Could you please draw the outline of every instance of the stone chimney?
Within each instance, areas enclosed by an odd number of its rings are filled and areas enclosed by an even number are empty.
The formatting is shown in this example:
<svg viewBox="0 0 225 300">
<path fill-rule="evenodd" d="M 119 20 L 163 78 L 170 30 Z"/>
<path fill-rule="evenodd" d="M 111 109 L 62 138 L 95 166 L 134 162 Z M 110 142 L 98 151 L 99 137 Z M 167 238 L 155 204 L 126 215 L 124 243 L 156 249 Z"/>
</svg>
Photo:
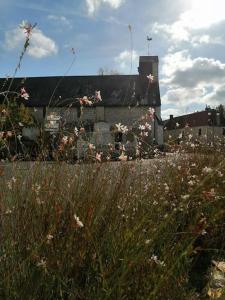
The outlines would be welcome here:
<svg viewBox="0 0 225 300">
<path fill-rule="evenodd" d="M 158 56 L 140 56 L 139 61 L 139 65 L 138 69 L 139 75 L 145 77 L 151 74 L 154 76 L 154 80 L 157 81 L 158 81 L 158 65 L 159 59 L 158 61 Z"/>
<path fill-rule="evenodd" d="M 139 72 L 138 86 L 137 90 L 141 100 L 141 104 L 146 105 L 148 105 L 152 107 L 159 107 L 161 104 L 159 85 L 158 78 L 158 56 L 140 56 L 139 61 L 138 73 Z M 151 83 L 148 78 L 146 77 L 150 75 L 150 74 L 153 75 L 153 80 Z"/>
<path fill-rule="evenodd" d="M 173 115 L 171 113 L 170 118 L 170 120 L 173 120 Z"/>
</svg>

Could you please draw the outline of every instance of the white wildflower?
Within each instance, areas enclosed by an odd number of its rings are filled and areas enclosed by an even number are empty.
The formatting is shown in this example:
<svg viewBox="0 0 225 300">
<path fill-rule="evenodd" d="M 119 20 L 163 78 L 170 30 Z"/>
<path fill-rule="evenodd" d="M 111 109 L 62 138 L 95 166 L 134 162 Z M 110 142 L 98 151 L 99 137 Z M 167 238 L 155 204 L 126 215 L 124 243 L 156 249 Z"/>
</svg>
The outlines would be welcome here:
<svg viewBox="0 0 225 300">
<path fill-rule="evenodd" d="M 101 95 L 100 91 L 95 91 L 95 99 L 98 101 L 102 101 Z"/>
<path fill-rule="evenodd" d="M 81 228 L 85 226 L 83 224 L 80 220 L 79 217 L 75 214 L 74 213 L 74 218 L 77 224 L 77 226 Z"/>
<path fill-rule="evenodd" d="M 166 193 L 167 192 L 169 191 L 169 187 L 167 183 L 164 183 Z"/>
<path fill-rule="evenodd" d="M 152 255 L 151 258 L 151 260 L 156 261 L 154 262 L 158 261 L 158 257 L 156 255 Z"/>
<path fill-rule="evenodd" d="M 153 83 L 154 81 L 154 76 L 151 74 L 150 73 L 147 77 L 149 81 L 149 83 Z"/>
<path fill-rule="evenodd" d="M 79 134 L 79 132 L 77 127 L 75 127 L 74 129 L 74 133 L 77 137 Z"/>
<path fill-rule="evenodd" d="M 37 263 L 38 268 L 39 267 L 43 267 L 42 268 L 46 269 L 47 263 L 46 259 L 44 258 L 43 257 L 40 261 L 40 262 Z"/>
<path fill-rule="evenodd" d="M 201 233 L 201 235 L 206 235 L 207 233 L 207 232 L 204 228 Z"/>
<path fill-rule="evenodd" d="M 25 89 L 26 88 L 21 88 L 20 93 L 20 97 L 21 97 L 26 100 L 28 100 L 29 99 L 29 95 Z"/>
<path fill-rule="evenodd" d="M 17 182 L 16 181 L 16 178 L 14 177 L 12 177 L 7 183 L 7 185 L 10 191 L 11 189 L 12 191 L 13 183 Z"/>
<path fill-rule="evenodd" d="M 213 171 L 212 168 L 205 166 L 207 167 L 203 168 L 202 173 L 205 174 L 211 173 Z"/>
<path fill-rule="evenodd" d="M 123 151 L 119 157 L 119 160 L 122 161 L 127 161 L 127 157 L 124 153 Z"/>
<path fill-rule="evenodd" d="M 150 124 L 146 122 L 145 124 L 145 128 L 150 131 L 151 129 L 151 124 Z"/>
<path fill-rule="evenodd" d="M 145 126 L 143 125 L 139 125 L 139 129 L 141 130 L 145 130 Z"/>
<path fill-rule="evenodd" d="M 191 186 L 194 186 L 195 182 L 192 180 L 191 180 L 187 183 Z"/>
<path fill-rule="evenodd" d="M 88 146 L 89 151 L 90 150 L 94 150 L 95 148 L 95 147 L 91 142 Z"/>
<path fill-rule="evenodd" d="M 116 124 L 115 125 L 117 129 L 119 133 L 120 132 L 121 132 L 125 134 L 128 132 L 128 127 L 124 125 L 123 125 L 120 123 Z"/>
<path fill-rule="evenodd" d="M 18 134 L 20 135 L 17 135 L 18 140 L 21 141 L 22 135 Z"/>
<path fill-rule="evenodd" d="M 155 111 L 155 109 L 151 107 L 148 109 L 148 113 L 151 115 L 154 115 Z"/>
<path fill-rule="evenodd" d="M 156 255 L 152 255 L 150 259 L 151 260 L 155 262 L 157 264 L 163 267 L 165 267 L 165 265 L 166 265 L 164 261 L 159 260 L 157 256 Z"/>
<path fill-rule="evenodd" d="M 97 161 L 101 162 L 101 159 L 102 153 L 99 153 L 97 152 L 95 157 Z"/>
<path fill-rule="evenodd" d="M 49 234 L 47 236 L 47 240 L 49 241 L 53 239 L 53 235 Z"/>
<path fill-rule="evenodd" d="M 63 136 L 62 139 L 62 143 L 65 144 L 67 143 L 69 138 L 67 137 L 69 136 Z"/>
</svg>

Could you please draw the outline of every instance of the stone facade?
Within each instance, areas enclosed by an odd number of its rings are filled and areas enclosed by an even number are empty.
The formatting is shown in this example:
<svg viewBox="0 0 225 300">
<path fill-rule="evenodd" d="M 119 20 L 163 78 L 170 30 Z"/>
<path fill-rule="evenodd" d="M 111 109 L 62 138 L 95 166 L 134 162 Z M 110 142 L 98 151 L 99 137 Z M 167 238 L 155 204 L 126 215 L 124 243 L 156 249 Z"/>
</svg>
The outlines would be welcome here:
<svg viewBox="0 0 225 300">
<path fill-rule="evenodd" d="M 164 133 L 164 140 L 166 143 L 170 141 L 176 141 L 178 140 L 180 136 L 182 136 L 182 140 L 189 140 L 189 136 L 192 135 L 191 140 L 196 141 L 198 141 L 202 143 L 212 143 L 217 141 L 222 140 L 225 142 L 225 125 L 224 127 L 218 126 L 197 126 L 195 127 L 190 127 L 179 129 L 179 128 L 171 130 L 165 130 Z"/>
<path fill-rule="evenodd" d="M 116 124 L 120 123 L 131 128 L 138 128 L 138 122 L 148 111 L 150 107 L 154 108 L 156 119 L 151 123 L 152 129 L 149 141 L 160 145 L 163 144 L 163 125 L 161 119 L 161 102 L 158 78 L 158 56 L 141 56 L 139 60 L 138 75 L 80 76 L 66 76 L 62 78 L 57 76 L 51 77 L 39 77 L 27 78 L 23 85 L 30 95 L 29 101 L 25 101 L 24 104 L 29 107 L 32 113 L 39 123 L 43 124 L 52 125 L 49 116 L 54 115 L 60 117 L 60 126 L 67 126 L 71 129 L 76 126 L 81 127 L 85 127 L 89 140 L 99 144 L 106 144 L 111 141 L 115 143 L 115 133 L 112 128 Z M 81 105 L 81 100 L 83 96 L 87 99 L 95 99 L 96 91 L 101 91 L 102 100 L 98 101 L 94 101 L 94 105 Z M 22 80 L 16 77 L 13 82 L 19 88 Z M 122 136 L 122 142 L 126 142 L 126 138 Z M 153 80 L 148 78 L 150 74 L 153 75 Z M 51 127 L 46 127 L 48 131 Z"/>
<path fill-rule="evenodd" d="M 219 141 L 225 142 L 225 123 L 223 117 L 219 115 L 219 113 L 214 110 L 209 111 L 203 111 L 194 113 L 187 115 L 176 117 L 175 118 L 171 115 L 169 120 L 164 121 L 164 140 L 166 143 L 170 141 L 189 140 L 189 139 L 193 141 L 198 141 L 202 143 L 208 143 L 206 144 L 213 143 Z"/>
<path fill-rule="evenodd" d="M 63 122 L 67 122 L 65 123 L 72 126 L 69 127 L 75 127 L 79 121 L 80 122 L 86 124 L 86 122 L 93 124 L 92 128 L 100 122 L 104 123 L 106 127 L 110 129 L 113 125 L 120 123 L 129 127 L 133 127 L 138 126 L 138 122 L 148 111 L 149 107 L 104 107 L 98 106 L 100 107 L 84 107 L 82 110 L 82 114 L 78 118 L 79 109 L 74 107 L 70 108 L 57 108 L 52 107 L 48 108 L 46 115 L 56 114 L 60 116 Z M 152 129 L 152 133 L 151 138 L 155 140 L 159 145 L 163 144 L 163 126 L 159 126 L 156 121 L 151 122 Z M 44 109 L 39 108 L 34 110 L 32 108 L 31 112 L 40 122 L 44 122 Z M 156 108 L 155 113 L 160 118 L 160 108 Z"/>
</svg>

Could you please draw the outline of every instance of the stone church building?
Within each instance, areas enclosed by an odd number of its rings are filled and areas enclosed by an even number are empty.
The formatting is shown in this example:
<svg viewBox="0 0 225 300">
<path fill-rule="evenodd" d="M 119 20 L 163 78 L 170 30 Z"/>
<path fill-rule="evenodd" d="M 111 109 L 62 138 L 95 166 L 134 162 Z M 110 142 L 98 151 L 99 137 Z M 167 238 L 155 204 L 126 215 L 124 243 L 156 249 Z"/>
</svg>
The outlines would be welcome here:
<svg viewBox="0 0 225 300">
<path fill-rule="evenodd" d="M 89 142 L 96 144 L 101 144 L 114 143 L 116 139 L 122 143 L 126 141 L 126 137 L 121 134 L 116 136 L 112 134 L 112 129 L 115 124 L 121 123 L 129 128 L 137 126 L 137 121 L 141 119 L 146 113 L 151 106 L 155 111 L 155 118 L 152 124 L 150 140 L 159 145 L 163 144 L 163 126 L 161 118 L 161 103 L 158 76 L 158 56 L 141 56 L 139 59 L 138 75 L 109 75 L 50 77 L 32 77 L 24 79 L 20 78 L 15 78 L 14 83 L 14 87 L 24 87 L 29 94 L 29 99 L 22 102 L 29 107 L 37 120 L 42 124 L 49 120 L 50 124 L 54 125 L 54 121 L 51 121 L 51 116 L 55 116 L 55 120 L 60 119 L 68 130 L 80 125 L 85 128 L 89 138 Z M 83 96 L 92 97 L 96 91 L 100 91 L 102 100 L 90 106 L 88 105 L 81 106 L 79 101 Z M 152 81 L 150 83 L 148 76 L 153 75 Z"/>
</svg>

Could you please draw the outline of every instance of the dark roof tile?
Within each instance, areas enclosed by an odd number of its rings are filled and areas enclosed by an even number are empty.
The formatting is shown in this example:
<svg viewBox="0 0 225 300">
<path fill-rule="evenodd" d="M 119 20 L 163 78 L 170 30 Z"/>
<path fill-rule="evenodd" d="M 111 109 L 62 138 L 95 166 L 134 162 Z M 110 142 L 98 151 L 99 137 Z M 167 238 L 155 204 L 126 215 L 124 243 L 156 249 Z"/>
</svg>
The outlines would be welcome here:
<svg viewBox="0 0 225 300">
<path fill-rule="evenodd" d="M 148 95 L 141 96 L 140 79 L 139 75 L 99 75 L 97 76 L 73 76 L 57 77 L 59 76 L 51 77 L 32 77 L 24 79 L 22 78 L 15 78 L 11 90 L 14 91 L 19 91 L 21 87 L 25 87 L 30 96 L 29 100 L 23 102 L 28 106 L 34 107 L 47 106 L 66 106 L 71 105 L 75 106 L 79 105 L 77 98 L 85 96 L 93 96 L 96 90 L 100 90 L 103 101 L 96 105 L 107 106 L 134 106 L 136 105 L 157 106 L 161 105 L 160 95 L 158 82 L 152 84 L 147 94 Z M 2 91 L 7 90 L 10 80 L 9 78 Z M 0 81 L 0 92 L 5 80 L 3 77 Z M 148 82 L 146 78 L 146 87 Z"/>
<path fill-rule="evenodd" d="M 183 128 L 186 126 L 193 127 L 208 126 L 212 126 L 212 125 L 217 126 L 221 125 L 224 126 L 223 122 L 222 121 L 222 117 L 220 120 L 220 124 L 218 124 L 218 119 L 216 115 L 216 110 L 212 109 L 211 111 L 204 111 L 196 112 L 189 114 L 181 116 L 176 117 L 172 117 L 171 119 L 163 121 L 164 125 L 165 126 L 167 130 L 171 130 L 179 128 Z M 179 125 L 179 127 L 176 126 L 177 122 Z"/>
</svg>

